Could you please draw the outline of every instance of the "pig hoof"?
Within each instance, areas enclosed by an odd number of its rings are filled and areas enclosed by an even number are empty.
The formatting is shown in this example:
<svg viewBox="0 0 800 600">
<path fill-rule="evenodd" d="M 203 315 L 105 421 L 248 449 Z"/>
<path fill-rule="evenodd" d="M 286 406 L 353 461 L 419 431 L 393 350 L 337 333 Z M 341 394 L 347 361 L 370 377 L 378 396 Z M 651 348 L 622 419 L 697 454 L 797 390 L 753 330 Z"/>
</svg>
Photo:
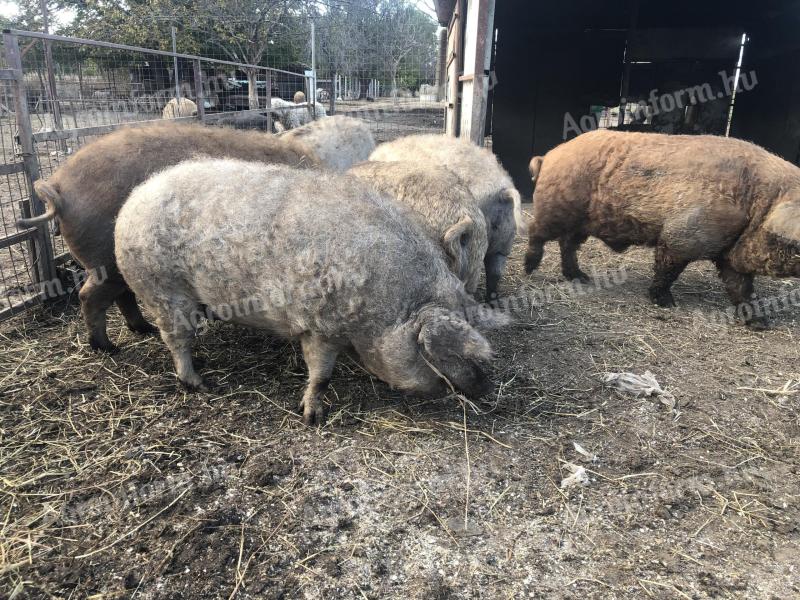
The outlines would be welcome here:
<svg viewBox="0 0 800 600">
<path fill-rule="evenodd" d="M 577 281 L 582 284 L 587 284 L 591 283 L 591 278 L 586 274 L 579 270 L 577 273 L 564 274 L 567 280 L 571 282 Z"/>
<path fill-rule="evenodd" d="M 529 275 L 538 268 L 539 261 L 532 257 L 526 255 L 524 262 L 524 270 L 527 275 Z"/>
<path fill-rule="evenodd" d="M 670 292 L 663 292 L 651 290 L 650 293 L 650 297 L 653 303 L 661 307 L 666 308 L 671 308 L 677 306 L 673 296 Z"/>
<path fill-rule="evenodd" d="M 303 414 L 303 421 L 304 425 L 310 427 L 314 425 L 323 425 L 325 421 L 325 412 L 323 404 L 318 400 L 315 401 L 308 405 L 306 405 L 306 401 L 300 401 L 299 409 Z"/>
<path fill-rule="evenodd" d="M 201 377 L 197 376 L 196 379 L 194 377 L 191 381 L 179 380 L 181 386 L 190 392 L 209 392 L 209 387 L 206 383 Z"/>
<path fill-rule="evenodd" d="M 100 342 L 95 340 L 90 340 L 89 344 L 93 352 L 103 352 L 112 355 L 119 353 L 120 350 L 118 346 L 114 344 L 109 341 L 104 342 Z"/>
<path fill-rule="evenodd" d="M 771 329 L 771 325 L 769 321 L 765 319 L 761 318 L 762 319 L 752 319 L 744 324 L 753 331 L 766 331 Z"/>
<path fill-rule="evenodd" d="M 159 332 L 158 328 L 149 323 L 145 322 L 144 323 L 131 326 L 128 327 L 133 332 L 142 335 L 148 336 L 149 335 L 154 335 Z"/>
</svg>

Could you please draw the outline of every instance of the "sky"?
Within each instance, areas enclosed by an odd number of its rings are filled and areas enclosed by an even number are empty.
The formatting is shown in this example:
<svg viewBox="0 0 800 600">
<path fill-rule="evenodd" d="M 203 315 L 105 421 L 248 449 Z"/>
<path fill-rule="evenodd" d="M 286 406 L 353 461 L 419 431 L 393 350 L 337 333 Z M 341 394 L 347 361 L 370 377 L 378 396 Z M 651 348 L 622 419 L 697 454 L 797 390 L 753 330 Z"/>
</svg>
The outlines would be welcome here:
<svg viewBox="0 0 800 600">
<path fill-rule="evenodd" d="M 3 0 L 4 1 L 0 1 L 0 15 L 6 17 L 11 17 L 15 15 L 17 11 L 17 3 Z"/>
<path fill-rule="evenodd" d="M 18 3 L 13 1 L 4 0 L 0 0 L 0 16 L 10 18 L 15 16 L 19 11 Z M 74 17 L 74 10 L 63 10 L 61 11 L 56 11 L 51 18 L 58 24 L 62 24 L 69 23 Z"/>
</svg>

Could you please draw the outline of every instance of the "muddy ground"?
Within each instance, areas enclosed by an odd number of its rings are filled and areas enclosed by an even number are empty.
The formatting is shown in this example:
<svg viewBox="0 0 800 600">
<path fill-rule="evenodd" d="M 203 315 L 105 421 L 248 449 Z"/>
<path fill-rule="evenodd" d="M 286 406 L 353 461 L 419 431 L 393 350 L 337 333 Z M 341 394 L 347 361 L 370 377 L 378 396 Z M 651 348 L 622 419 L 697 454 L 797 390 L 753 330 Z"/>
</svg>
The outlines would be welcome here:
<svg viewBox="0 0 800 600">
<path fill-rule="evenodd" d="M 113 358 L 88 351 L 74 302 L 41 308 L 0 325 L 0 598 L 186 598 L 787 598 L 800 596 L 800 360 L 800 307 L 775 313 L 773 330 L 758 334 L 711 318 L 728 303 L 710 265 L 692 266 L 675 287 L 679 309 L 657 309 L 646 298 L 652 251 L 636 249 L 620 257 L 593 241 L 582 251 L 583 264 L 604 284 L 576 291 L 558 277 L 557 248 L 549 248 L 542 269 L 529 279 L 522 275 L 519 243 L 503 286 L 505 293 L 542 300 L 540 307 L 515 303 L 516 325 L 490 335 L 497 351 L 495 396 L 465 406 L 456 398 L 425 402 L 395 393 L 347 359 L 338 365 L 329 394 L 330 418 L 323 428 L 305 429 L 294 409 L 304 385 L 304 366 L 297 346 L 229 324 L 217 323 L 199 340 L 195 351 L 205 375 L 217 385 L 215 393 L 189 394 L 177 388 L 167 350 L 159 340 L 130 334 L 112 310 L 111 336 L 123 349 Z M 649 371 L 675 400 L 624 396 L 601 383 L 603 372 Z M 798 291 L 798 282 L 759 281 L 759 290 L 769 297 Z M 561 488 L 572 464 L 587 470 L 588 484 Z"/>
</svg>

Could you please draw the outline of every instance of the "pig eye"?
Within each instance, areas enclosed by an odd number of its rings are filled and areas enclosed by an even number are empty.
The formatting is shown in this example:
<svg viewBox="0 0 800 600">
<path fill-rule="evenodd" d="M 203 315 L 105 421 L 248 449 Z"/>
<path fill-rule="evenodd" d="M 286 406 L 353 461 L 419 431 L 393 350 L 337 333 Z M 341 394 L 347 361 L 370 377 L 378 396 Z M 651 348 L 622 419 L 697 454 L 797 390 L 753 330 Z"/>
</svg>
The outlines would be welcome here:
<svg viewBox="0 0 800 600">
<path fill-rule="evenodd" d="M 470 233 L 464 233 L 463 235 L 462 233 L 460 240 L 460 244 L 462 248 L 466 248 L 469 242 L 470 237 Z"/>
</svg>

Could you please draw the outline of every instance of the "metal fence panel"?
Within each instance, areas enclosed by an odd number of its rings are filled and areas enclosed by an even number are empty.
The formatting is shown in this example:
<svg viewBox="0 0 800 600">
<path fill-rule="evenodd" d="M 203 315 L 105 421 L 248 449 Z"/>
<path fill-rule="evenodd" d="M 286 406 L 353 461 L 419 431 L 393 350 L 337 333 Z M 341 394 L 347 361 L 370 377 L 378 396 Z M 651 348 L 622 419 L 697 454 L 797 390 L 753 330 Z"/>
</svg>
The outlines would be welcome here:
<svg viewBox="0 0 800 600">
<path fill-rule="evenodd" d="M 44 212 L 44 207 L 32 191 L 32 181 L 50 176 L 69 156 L 96 137 L 121 127 L 140 126 L 161 119 L 165 106 L 175 103 L 177 119 L 199 120 L 210 125 L 276 131 L 315 118 L 326 110 L 359 118 L 368 123 L 378 143 L 416 132 L 442 132 L 444 124 L 444 101 L 430 61 L 424 54 L 409 63 L 412 71 L 390 72 L 367 66 L 361 54 L 346 55 L 338 68 L 328 61 L 315 70 L 314 48 L 321 47 L 329 55 L 330 31 L 321 30 L 315 43 L 310 25 L 308 45 L 312 69 L 295 65 L 294 70 L 263 67 L 213 58 L 34 32 L 8 30 L 3 33 L 3 51 L 0 57 L 0 277 L 0 321 L 61 290 L 56 268 L 70 259 L 69 252 L 53 225 L 20 232 L 15 220 Z M 359 52 L 378 52 L 381 39 L 369 40 Z M 185 115 L 181 98 L 192 100 L 197 114 Z M 295 93 L 304 91 L 307 102 L 295 103 Z"/>
</svg>

